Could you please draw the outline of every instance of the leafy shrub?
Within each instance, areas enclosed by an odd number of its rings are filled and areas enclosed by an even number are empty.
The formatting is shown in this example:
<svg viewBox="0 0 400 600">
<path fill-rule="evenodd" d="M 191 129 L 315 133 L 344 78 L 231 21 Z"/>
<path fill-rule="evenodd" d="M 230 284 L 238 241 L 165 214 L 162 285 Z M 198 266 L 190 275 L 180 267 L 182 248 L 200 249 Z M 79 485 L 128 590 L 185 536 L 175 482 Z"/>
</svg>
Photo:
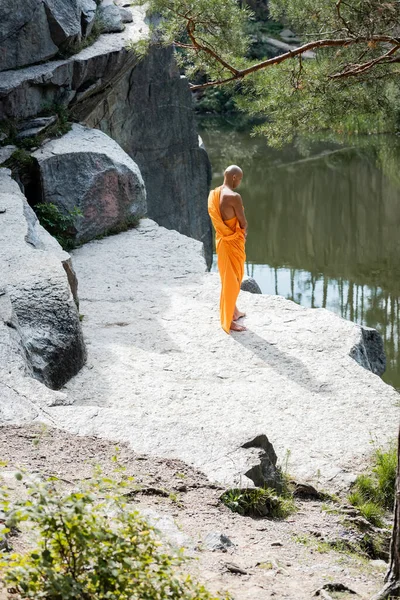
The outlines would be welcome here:
<svg viewBox="0 0 400 600">
<path fill-rule="evenodd" d="M 77 208 L 67 214 L 62 213 L 58 207 L 51 203 L 39 203 L 33 207 L 41 225 L 55 238 L 65 250 L 71 249 L 74 245 L 74 236 L 75 230 L 74 221 L 76 217 L 82 216 L 81 211 Z"/>
<path fill-rule="evenodd" d="M 75 491 L 63 493 L 57 489 L 57 481 L 53 479 L 43 483 L 31 482 L 27 499 L 12 503 L 7 492 L 3 490 L 0 502 L 0 508 L 6 515 L 8 529 L 26 524 L 37 536 L 36 546 L 25 554 L 0 554 L 0 567 L 5 583 L 11 592 L 23 599 L 64 600 L 186 600 L 218 600 L 199 585 L 175 568 L 183 562 L 182 554 L 174 556 L 165 550 L 157 539 L 153 530 L 137 512 L 121 501 L 120 484 L 104 479 L 83 484 Z"/>
</svg>

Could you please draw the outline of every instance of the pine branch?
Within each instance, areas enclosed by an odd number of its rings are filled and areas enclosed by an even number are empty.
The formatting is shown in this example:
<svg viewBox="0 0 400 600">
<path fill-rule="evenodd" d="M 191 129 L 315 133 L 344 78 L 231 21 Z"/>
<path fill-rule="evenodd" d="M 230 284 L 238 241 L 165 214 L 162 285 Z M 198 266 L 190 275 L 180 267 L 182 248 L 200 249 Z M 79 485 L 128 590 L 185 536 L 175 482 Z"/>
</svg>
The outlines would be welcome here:
<svg viewBox="0 0 400 600">
<path fill-rule="evenodd" d="M 323 48 L 344 47 L 367 43 L 372 43 L 376 44 L 381 43 L 394 44 L 394 48 L 389 52 L 392 53 L 400 48 L 400 39 L 381 35 L 383 36 L 361 37 L 355 38 L 333 39 L 320 40 L 306 43 L 298 48 L 289 51 L 281 55 L 261 62 L 241 70 L 237 70 L 228 64 L 226 67 L 233 75 L 230 77 L 213 81 L 203 84 L 191 85 L 192 91 L 200 90 L 225 84 L 236 80 L 240 80 L 249 75 L 258 71 L 274 66 L 305 53 L 305 52 Z M 206 50 L 210 54 L 224 66 L 223 59 L 214 52 L 211 53 L 209 49 Z M 195 41 L 194 33 L 191 32 L 193 36 L 192 43 L 198 48 L 202 49 Z"/>
</svg>

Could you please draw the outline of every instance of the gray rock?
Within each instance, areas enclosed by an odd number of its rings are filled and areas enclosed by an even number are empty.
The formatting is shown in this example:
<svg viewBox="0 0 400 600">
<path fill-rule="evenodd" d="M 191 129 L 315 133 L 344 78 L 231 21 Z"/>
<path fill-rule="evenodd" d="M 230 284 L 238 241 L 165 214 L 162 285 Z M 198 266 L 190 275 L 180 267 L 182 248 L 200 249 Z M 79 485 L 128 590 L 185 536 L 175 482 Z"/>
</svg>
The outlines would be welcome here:
<svg viewBox="0 0 400 600">
<path fill-rule="evenodd" d="M 283 41 L 288 43 L 291 44 L 299 44 L 301 41 L 301 39 L 297 37 L 295 33 L 289 29 L 284 29 L 280 32 L 280 36 Z"/>
<path fill-rule="evenodd" d="M 8 146 L 0 147 L 0 165 L 4 163 L 10 158 L 17 148 L 16 146 L 12 145 L 6 145 Z"/>
<path fill-rule="evenodd" d="M 225 566 L 228 571 L 235 574 L 240 575 L 248 575 L 248 571 L 247 571 L 235 563 L 229 562 L 224 564 L 226 565 Z"/>
<path fill-rule="evenodd" d="M 130 10 L 126 8 L 120 8 L 120 12 L 121 18 L 123 23 L 129 23 L 133 22 L 133 16 L 131 10 Z"/>
<path fill-rule="evenodd" d="M 205 536 L 203 543 L 204 547 L 209 550 L 214 551 L 220 551 L 227 552 L 228 548 L 233 548 L 234 546 L 233 542 L 224 534 L 220 532 L 212 531 Z"/>
<path fill-rule="evenodd" d="M 382 375 L 386 369 L 386 357 L 382 337 L 379 332 L 375 329 L 364 326 L 360 326 L 361 332 L 361 338 L 357 344 L 350 350 L 350 356 L 360 365 L 378 375 Z"/>
<path fill-rule="evenodd" d="M 81 37 L 81 31 L 80 12 L 77 0 L 43 0 L 45 6 L 52 40 L 58 48 L 62 47 L 65 42 L 72 43 L 79 41 Z"/>
<path fill-rule="evenodd" d="M 277 456 L 273 447 L 266 435 L 261 434 L 241 446 L 245 449 L 253 449 L 253 454 L 257 459 L 257 463 L 248 470 L 245 474 L 254 484 L 257 487 L 266 487 L 274 489 L 279 493 L 283 488 L 283 483 L 282 472 L 277 466 Z M 250 455 L 248 455 L 248 460 L 250 460 Z"/>
<path fill-rule="evenodd" d="M 102 132 L 75 124 L 70 132 L 60 138 L 51 141 L 32 154 L 39 167 L 42 200 L 47 203 L 52 203 L 59 207 L 66 215 L 77 209 L 82 213 L 74 218 L 75 236 L 78 242 L 87 241 L 114 229 L 128 225 L 136 219 L 144 216 L 146 212 L 146 194 L 144 184 L 138 167 L 128 155 L 115 142 Z"/>
<path fill-rule="evenodd" d="M 281 37 L 292 38 L 296 37 L 296 34 L 292 31 L 289 29 L 283 29 L 280 33 L 280 35 Z"/>
<path fill-rule="evenodd" d="M 0 311 L 0 370 L 3 376 L 6 369 L 7 374 L 32 375 L 51 388 L 58 389 L 79 371 L 87 358 L 78 314 L 62 261 L 69 261 L 69 256 L 40 225 L 17 185 L 10 177 L 9 171 L 0 168 L 0 202 L 8 210 L 2 217 L 2 235 L 0 239 L 0 288 L 3 292 L 1 299 L 2 307 Z M 7 397 L 13 394 L 18 398 L 14 383 L 8 387 Z M 28 415 L 35 414 L 35 408 L 27 404 Z M 31 387 L 25 382 L 19 380 L 17 387 Z M 1 405 L 0 413 L 6 409 Z M 33 390 L 32 397 L 37 395 Z"/>
<path fill-rule="evenodd" d="M 114 4 L 113 0 L 102 0 L 99 7 L 99 17 L 101 21 L 102 25 L 102 29 L 104 33 L 116 33 L 121 32 L 125 29 L 120 8 Z"/>
<path fill-rule="evenodd" d="M 246 291 L 255 294 L 260 294 L 262 293 L 261 289 L 253 277 L 245 277 L 242 282 L 241 285 L 241 289 L 242 291 Z"/>
<path fill-rule="evenodd" d="M 54 57 L 62 47 L 73 44 L 89 34 L 95 16 L 96 4 L 94 0 L 15 0 L 11 11 L 6 2 L 2 0 L 0 4 L 0 71 L 17 68 L 38 63 Z"/>
<path fill-rule="evenodd" d="M 324 496 L 312 485 L 308 483 L 304 482 L 295 482 L 294 496 L 298 497 L 313 498 L 319 499 Z"/>
<path fill-rule="evenodd" d="M 51 37 L 45 5 L 37 0 L 14 0 L 12 11 L 7 1 L 3 0 L 0 3 L 0 71 L 19 67 L 48 59 L 54 56 L 58 50 Z"/>
<path fill-rule="evenodd" d="M 22 139 L 36 136 L 43 132 L 56 122 L 58 118 L 57 116 L 51 116 L 49 117 L 42 117 L 21 122 L 17 127 L 18 132 L 17 135 L 17 139 Z"/>
<path fill-rule="evenodd" d="M 74 250 L 73 258 L 80 285 L 81 311 L 86 316 L 82 324 L 91 349 L 91 369 L 83 369 L 68 385 L 68 393 L 75 401 L 75 406 L 55 409 L 51 412 L 60 427 L 82 435 L 96 435 L 113 440 L 128 440 L 136 452 L 167 457 L 176 457 L 195 466 L 227 488 L 241 488 L 255 484 L 244 475 L 260 463 L 264 449 L 242 446 L 263 433 L 267 435 L 281 464 L 288 458 L 288 470 L 294 478 L 334 492 L 341 490 L 349 471 L 359 473 L 371 449 L 371 436 L 382 446 L 396 435 L 398 423 L 398 393 L 370 371 L 361 367 L 348 354 L 362 338 L 361 328 L 324 309 L 307 309 L 278 296 L 241 293 L 240 307 L 247 312 L 247 331 L 232 338 L 220 330 L 217 308 L 220 286 L 218 273 L 206 273 L 200 243 L 144 220 L 137 229 Z M 138 371 L 140 375 L 140 394 L 132 395 L 137 386 Z M 110 360 L 110 347 L 117 349 Z"/>
<path fill-rule="evenodd" d="M 79 4 L 81 12 L 81 17 L 82 35 L 85 37 L 89 36 L 92 30 L 95 21 L 97 9 L 97 5 L 95 0 L 79 0 Z"/>
<path fill-rule="evenodd" d="M 0 80 L 0 118 L 27 118 L 37 115 L 45 104 L 57 103 L 67 105 L 77 121 L 100 129 L 117 141 L 139 166 L 147 189 L 148 214 L 167 228 L 175 229 L 204 243 L 207 262 L 210 266 L 212 259 L 212 239 L 211 226 L 207 211 L 207 198 L 211 177 L 211 168 L 206 151 L 200 147 L 190 91 L 186 80 L 180 76 L 172 49 L 154 47 L 146 58 L 139 63 L 135 54 L 126 50 L 127 41 L 143 39 L 148 33 L 144 8 L 132 8 L 133 22 L 127 25 L 123 33 L 101 36 L 93 45 L 67 60 L 53 62 L 3 74 Z"/>
</svg>

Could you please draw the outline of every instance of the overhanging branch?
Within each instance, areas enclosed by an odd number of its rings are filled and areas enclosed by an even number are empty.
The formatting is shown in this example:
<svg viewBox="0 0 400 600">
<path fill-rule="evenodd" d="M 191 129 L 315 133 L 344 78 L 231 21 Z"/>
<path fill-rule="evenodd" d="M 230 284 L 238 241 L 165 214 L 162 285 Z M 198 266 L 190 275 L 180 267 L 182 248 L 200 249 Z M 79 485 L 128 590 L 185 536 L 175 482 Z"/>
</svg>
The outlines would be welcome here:
<svg viewBox="0 0 400 600">
<path fill-rule="evenodd" d="M 232 73 L 233 76 L 197 85 L 191 85 L 192 91 L 200 90 L 229 83 L 236 80 L 240 80 L 251 74 L 270 67 L 277 65 L 290 59 L 301 55 L 306 52 L 323 48 L 346 47 L 355 45 L 372 43 L 376 44 L 383 43 L 395 46 L 389 52 L 392 54 L 400 48 L 400 39 L 389 36 L 373 36 L 371 37 L 355 37 L 340 39 L 327 39 L 310 42 L 276 57 L 261 62 L 241 70 L 237 70 L 233 67 L 229 65 L 225 67 Z M 222 58 L 215 54 L 214 58 L 223 65 Z M 389 54 L 386 52 L 384 58 Z M 372 64 L 370 68 L 376 65 Z M 208 48 L 208 53 L 211 54 Z"/>
</svg>

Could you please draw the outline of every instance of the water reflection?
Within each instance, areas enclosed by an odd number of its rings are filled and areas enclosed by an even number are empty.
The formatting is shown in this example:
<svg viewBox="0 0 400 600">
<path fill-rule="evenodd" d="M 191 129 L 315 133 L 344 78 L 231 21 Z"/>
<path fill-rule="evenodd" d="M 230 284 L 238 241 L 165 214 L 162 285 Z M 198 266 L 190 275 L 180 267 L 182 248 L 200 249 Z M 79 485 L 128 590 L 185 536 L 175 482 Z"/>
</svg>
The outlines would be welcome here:
<svg viewBox="0 0 400 600">
<path fill-rule="evenodd" d="M 252 138 L 248 132 L 239 132 L 228 126 L 213 121 L 202 125 L 202 136 L 209 152 L 214 171 L 214 184 L 219 185 L 224 167 L 231 163 L 238 163 L 246 174 L 241 188 L 250 230 L 247 246 L 247 272 L 256 278 L 264 293 L 281 294 L 307 307 L 324 307 L 346 318 L 379 329 L 385 341 L 388 365 L 384 379 L 400 389 L 399 316 L 400 278 L 400 140 L 395 137 L 365 138 L 361 140 L 343 140 L 342 146 L 331 140 L 310 144 L 303 141 L 281 150 L 271 150 L 262 139 Z"/>
</svg>

